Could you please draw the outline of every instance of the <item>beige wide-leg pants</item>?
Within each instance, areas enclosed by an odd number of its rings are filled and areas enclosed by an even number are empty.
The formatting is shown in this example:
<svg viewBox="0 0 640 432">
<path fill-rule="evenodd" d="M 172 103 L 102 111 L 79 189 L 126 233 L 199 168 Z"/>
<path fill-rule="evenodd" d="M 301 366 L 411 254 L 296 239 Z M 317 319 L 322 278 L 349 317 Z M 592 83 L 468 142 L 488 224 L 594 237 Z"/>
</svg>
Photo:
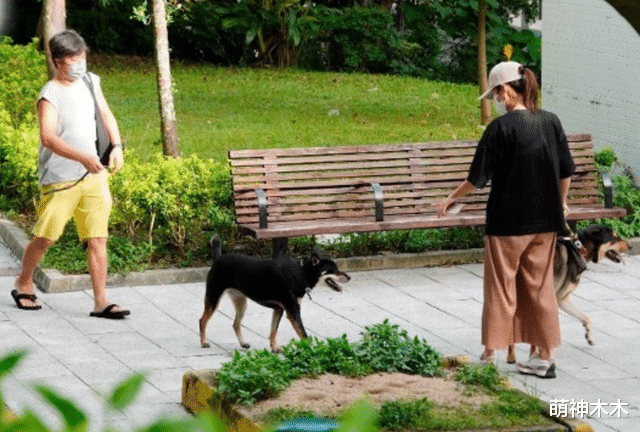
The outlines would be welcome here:
<svg viewBox="0 0 640 432">
<path fill-rule="evenodd" d="M 553 273 L 553 262 L 556 237 L 555 233 L 536 234 L 517 236 L 486 236 L 485 243 L 484 285 L 484 300 L 482 322 L 482 343 L 487 349 L 500 350 L 506 349 L 508 345 L 521 342 L 528 343 L 544 349 L 552 350 L 561 344 L 558 309 L 555 293 Z"/>
</svg>

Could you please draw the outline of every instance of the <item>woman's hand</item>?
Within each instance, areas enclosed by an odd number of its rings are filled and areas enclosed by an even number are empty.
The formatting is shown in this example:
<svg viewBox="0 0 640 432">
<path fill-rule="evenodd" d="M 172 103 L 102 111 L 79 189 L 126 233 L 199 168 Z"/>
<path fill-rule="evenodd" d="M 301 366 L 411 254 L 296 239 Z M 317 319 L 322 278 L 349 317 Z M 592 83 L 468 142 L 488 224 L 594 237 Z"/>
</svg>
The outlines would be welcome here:
<svg viewBox="0 0 640 432">
<path fill-rule="evenodd" d="M 449 197 L 446 198 L 440 201 L 433 203 L 433 207 L 435 207 L 438 217 L 443 217 L 446 215 L 447 209 L 455 203 L 455 200 L 449 196 Z"/>
</svg>

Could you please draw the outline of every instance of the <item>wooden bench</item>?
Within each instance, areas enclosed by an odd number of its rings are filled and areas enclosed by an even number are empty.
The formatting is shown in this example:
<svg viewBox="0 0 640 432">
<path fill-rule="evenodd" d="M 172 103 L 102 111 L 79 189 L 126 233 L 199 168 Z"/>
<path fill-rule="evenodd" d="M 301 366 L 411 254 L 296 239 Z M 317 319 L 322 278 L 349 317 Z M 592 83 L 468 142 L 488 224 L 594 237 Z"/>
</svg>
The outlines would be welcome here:
<svg viewBox="0 0 640 432">
<path fill-rule="evenodd" d="M 471 141 L 400 144 L 259 150 L 242 150 L 229 152 L 237 225 L 247 234 L 259 239 L 275 239 L 274 253 L 287 245 L 287 239 L 298 236 L 407 229 L 440 228 L 484 225 L 489 186 L 460 199 L 464 206 L 459 214 L 438 218 L 431 204 L 445 197 L 466 178 L 478 142 Z M 611 182 L 606 180 L 605 205 L 600 196 L 591 134 L 573 134 L 568 136 L 571 150 L 577 168 L 572 180 L 568 203 L 571 209 L 570 221 L 625 217 L 627 210 L 611 206 Z"/>
</svg>

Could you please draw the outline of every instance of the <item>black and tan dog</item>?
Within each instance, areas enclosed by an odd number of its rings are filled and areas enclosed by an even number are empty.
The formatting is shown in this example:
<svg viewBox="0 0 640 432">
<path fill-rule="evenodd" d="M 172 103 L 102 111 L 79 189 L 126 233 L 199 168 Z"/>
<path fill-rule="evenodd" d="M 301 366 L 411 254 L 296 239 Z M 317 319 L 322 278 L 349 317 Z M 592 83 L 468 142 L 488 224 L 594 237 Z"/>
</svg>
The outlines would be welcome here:
<svg viewBox="0 0 640 432">
<path fill-rule="evenodd" d="M 250 346 L 243 338 L 241 322 L 245 313 L 248 298 L 263 306 L 273 309 L 273 313 L 269 341 L 273 352 L 281 351 L 275 338 L 282 315 L 286 312 L 288 318 L 300 339 L 308 337 L 301 319 L 300 303 L 304 295 L 320 284 L 325 284 L 337 292 L 342 291 L 341 284 L 349 281 L 350 277 L 345 273 L 340 271 L 334 261 L 323 258 L 315 251 L 307 258 L 299 262 L 293 261 L 282 254 L 274 259 L 260 259 L 238 254 L 222 254 L 220 238 L 215 235 L 211 241 L 213 263 L 207 277 L 203 316 L 199 319 L 200 342 L 202 347 L 208 347 L 206 332 L 207 323 L 217 308 L 223 293 L 228 293 L 235 308 L 235 316 L 233 327 L 239 342 L 244 349 Z"/>
<path fill-rule="evenodd" d="M 619 238 L 610 228 L 600 225 L 592 225 L 577 232 L 578 237 L 587 252 L 581 261 L 576 250 L 572 250 L 569 240 L 557 239 L 554 260 L 554 275 L 556 296 L 559 308 L 578 320 L 582 323 L 586 331 L 585 336 L 590 346 L 595 344 L 592 333 L 592 323 L 590 317 L 571 302 L 571 296 L 578 288 L 582 273 L 586 270 L 586 262 L 598 263 L 606 258 L 615 263 L 623 263 L 622 254 L 631 248 L 629 243 Z M 515 348 L 512 344 L 508 350 L 507 362 L 512 364 L 516 362 Z M 531 347 L 531 355 L 536 351 L 536 347 Z"/>
</svg>

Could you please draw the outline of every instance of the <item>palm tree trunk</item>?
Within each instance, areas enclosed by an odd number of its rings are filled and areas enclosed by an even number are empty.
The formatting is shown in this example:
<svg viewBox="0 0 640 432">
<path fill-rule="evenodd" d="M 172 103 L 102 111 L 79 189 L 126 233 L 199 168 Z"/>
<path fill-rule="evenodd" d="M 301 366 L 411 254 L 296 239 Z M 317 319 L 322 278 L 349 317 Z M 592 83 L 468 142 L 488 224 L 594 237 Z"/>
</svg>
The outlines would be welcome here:
<svg viewBox="0 0 640 432">
<path fill-rule="evenodd" d="M 163 149 L 164 156 L 180 157 L 180 152 L 173 96 L 173 91 L 171 75 L 167 24 L 166 19 L 165 0 L 152 0 L 153 10 L 153 19 L 157 73 L 158 96 L 161 121 L 161 126 Z"/>
</svg>

